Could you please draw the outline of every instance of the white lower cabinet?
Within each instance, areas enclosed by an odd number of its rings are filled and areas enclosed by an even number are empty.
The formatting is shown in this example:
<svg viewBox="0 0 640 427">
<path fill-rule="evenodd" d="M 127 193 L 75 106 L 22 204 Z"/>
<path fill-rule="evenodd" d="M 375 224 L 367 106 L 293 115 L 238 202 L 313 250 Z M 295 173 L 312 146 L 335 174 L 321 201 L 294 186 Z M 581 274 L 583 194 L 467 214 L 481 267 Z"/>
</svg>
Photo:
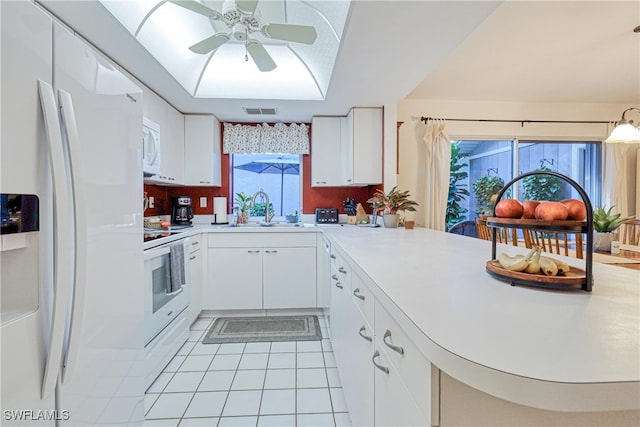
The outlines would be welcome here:
<svg viewBox="0 0 640 427">
<path fill-rule="evenodd" d="M 283 248 L 266 248 L 262 254 L 263 264 L 263 308 L 303 308 L 316 306 L 316 291 L 315 280 L 310 280 L 310 272 L 315 278 L 316 270 L 316 247 Z"/>
<path fill-rule="evenodd" d="M 207 309 L 257 309 L 262 308 L 262 258 L 260 249 L 244 248 L 208 248 L 209 276 L 207 303 Z"/>
<path fill-rule="evenodd" d="M 353 426 L 431 426 L 431 365 L 386 310 L 376 299 L 366 283 L 337 251 L 332 251 L 330 322 L 331 338 L 339 373 Z"/>
<path fill-rule="evenodd" d="M 191 288 L 190 293 L 191 298 L 189 308 L 189 322 L 192 323 L 198 318 L 203 306 L 203 273 L 202 244 L 202 235 L 191 236 L 191 244 L 189 252 L 189 256 L 190 278 L 189 283 Z"/>
<path fill-rule="evenodd" d="M 250 309 L 311 308 L 317 306 L 316 290 L 316 233 L 209 233 L 207 283 L 205 289 L 204 308 L 213 310 Z"/>
<path fill-rule="evenodd" d="M 374 370 L 374 385 L 375 395 L 374 404 L 375 412 L 373 425 L 393 427 L 404 426 L 427 426 L 431 425 L 430 415 L 425 415 L 420 409 L 413 396 L 408 390 L 398 371 L 391 362 L 388 351 L 383 349 L 383 345 L 377 337 L 375 343 L 376 350 L 372 357 L 372 362 L 378 365 Z"/>
</svg>

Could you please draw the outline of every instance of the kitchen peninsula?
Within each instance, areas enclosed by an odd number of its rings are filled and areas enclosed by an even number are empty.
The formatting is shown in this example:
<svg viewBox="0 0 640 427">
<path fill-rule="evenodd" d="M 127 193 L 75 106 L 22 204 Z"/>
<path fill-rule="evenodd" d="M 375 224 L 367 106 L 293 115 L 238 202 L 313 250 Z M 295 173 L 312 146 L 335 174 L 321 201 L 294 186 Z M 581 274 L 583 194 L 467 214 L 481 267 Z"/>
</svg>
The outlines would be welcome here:
<svg viewBox="0 0 640 427">
<path fill-rule="evenodd" d="M 594 262 L 594 287 L 591 293 L 581 291 L 561 292 L 514 286 L 493 279 L 484 270 L 491 253 L 490 242 L 425 229 L 407 230 L 345 228 L 323 230 L 332 245 L 332 252 L 340 251 L 353 271 L 352 281 L 357 274 L 376 300 L 391 316 L 427 360 L 440 370 L 433 375 L 431 418 L 434 425 L 561 425 L 636 425 L 640 419 L 640 279 L 637 271 Z M 584 268 L 584 260 L 564 258 L 575 266 Z M 499 247 L 499 251 L 517 251 L 512 247 Z"/>
</svg>

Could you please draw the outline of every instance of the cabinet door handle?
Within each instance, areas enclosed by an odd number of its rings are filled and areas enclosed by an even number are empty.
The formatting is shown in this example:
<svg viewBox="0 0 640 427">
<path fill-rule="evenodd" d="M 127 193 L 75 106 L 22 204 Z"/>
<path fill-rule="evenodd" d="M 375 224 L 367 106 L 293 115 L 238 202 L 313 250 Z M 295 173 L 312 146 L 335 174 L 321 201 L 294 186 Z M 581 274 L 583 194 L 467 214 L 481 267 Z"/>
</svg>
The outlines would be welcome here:
<svg viewBox="0 0 640 427">
<path fill-rule="evenodd" d="M 376 350 L 372 358 L 372 362 L 374 365 L 376 367 L 387 374 L 389 374 L 389 368 L 376 363 L 375 359 L 380 356 L 380 355 L 379 351 Z"/>
<path fill-rule="evenodd" d="M 193 243 L 192 241 L 192 245 L 197 245 L 200 243 L 198 241 L 194 241 Z"/>
<path fill-rule="evenodd" d="M 337 281 L 338 280 L 340 279 L 336 276 L 338 275 L 336 275 L 335 274 L 331 276 L 332 279 Z"/>
<path fill-rule="evenodd" d="M 332 259 L 336 259 L 336 256 L 334 254 L 330 254 L 330 258 Z"/>
<path fill-rule="evenodd" d="M 196 258 L 196 256 L 192 256 L 188 259 L 193 260 L 197 259 Z"/>
<path fill-rule="evenodd" d="M 372 342 L 372 337 L 364 335 L 364 334 L 366 331 L 366 327 L 363 325 L 359 330 L 358 332 L 361 337 L 366 340 L 370 342 Z"/>
<path fill-rule="evenodd" d="M 266 250 L 265 253 L 276 253 L 279 251 L 275 250 Z"/>
<path fill-rule="evenodd" d="M 339 282 L 336 282 L 335 286 L 336 284 L 336 288 L 337 286 L 339 289 L 343 289 L 343 286 L 340 285 L 341 282 L 337 281 Z"/>
<path fill-rule="evenodd" d="M 403 347 L 394 345 L 387 342 L 387 338 L 391 337 L 391 332 L 388 330 L 386 330 L 385 335 L 384 333 L 383 340 L 384 344 L 388 346 L 391 349 L 395 351 L 400 354 L 404 354 L 404 350 Z"/>
<path fill-rule="evenodd" d="M 357 288 L 353 291 L 353 295 L 357 298 L 364 301 L 365 300 L 365 296 L 362 295 L 358 292 L 360 292 L 359 288 Z"/>
<path fill-rule="evenodd" d="M 339 267 L 338 271 L 341 273 L 346 274 L 347 272 L 343 267 Z"/>
<path fill-rule="evenodd" d="M 326 184 L 326 181 L 316 181 L 316 184 Z"/>
<path fill-rule="evenodd" d="M 261 252 L 258 250 L 248 250 L 247 252 L 252 254 L 259 253 Z"/>
</svg>

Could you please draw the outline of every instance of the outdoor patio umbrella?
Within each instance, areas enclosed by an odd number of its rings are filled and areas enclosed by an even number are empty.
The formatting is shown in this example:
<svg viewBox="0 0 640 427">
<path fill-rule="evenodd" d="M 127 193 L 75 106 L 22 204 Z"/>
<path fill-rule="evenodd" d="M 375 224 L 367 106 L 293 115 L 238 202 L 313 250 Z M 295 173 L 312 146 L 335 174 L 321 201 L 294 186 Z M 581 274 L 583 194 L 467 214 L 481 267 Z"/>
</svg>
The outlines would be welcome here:
<svg viewBox="0 0 640 427">
<path fill-rule="evenodd" d="M 299 175 L 299 162 L 290 161 L 286 159 L 282 159 L 276 162 L 272 161 L 264 161 L 260 160 L 252 161 L 248 163 L 235 166 L 234 168 L 248 171 L 260 174 L 280 174 L 281 178 L 280 195 L 280 215 L 283 215 L 283 198 L 284 176 L 285 174 L 292 175 Z"/>
</svg>

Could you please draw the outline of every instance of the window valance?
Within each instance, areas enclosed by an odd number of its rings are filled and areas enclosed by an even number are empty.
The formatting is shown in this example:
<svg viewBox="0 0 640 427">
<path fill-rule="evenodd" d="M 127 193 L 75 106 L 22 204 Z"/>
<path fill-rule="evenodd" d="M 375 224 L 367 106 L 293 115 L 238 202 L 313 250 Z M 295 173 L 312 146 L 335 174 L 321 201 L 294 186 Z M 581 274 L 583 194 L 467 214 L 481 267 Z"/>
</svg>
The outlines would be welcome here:
<svg viewBox="0 0 640 427">
<path fill-rule="evenodd" d="M 223 148 L 223 153 L 240 154 L 263 153 L 286 154 L 309 154 L 309 127 L 303 123 L 299 124 L 293 123 L 289 125 L 282 123 L 278 123 L 271 125 L 266 123 L 255 125 L 247 125 L 224 123 Z"/>
</svg>

